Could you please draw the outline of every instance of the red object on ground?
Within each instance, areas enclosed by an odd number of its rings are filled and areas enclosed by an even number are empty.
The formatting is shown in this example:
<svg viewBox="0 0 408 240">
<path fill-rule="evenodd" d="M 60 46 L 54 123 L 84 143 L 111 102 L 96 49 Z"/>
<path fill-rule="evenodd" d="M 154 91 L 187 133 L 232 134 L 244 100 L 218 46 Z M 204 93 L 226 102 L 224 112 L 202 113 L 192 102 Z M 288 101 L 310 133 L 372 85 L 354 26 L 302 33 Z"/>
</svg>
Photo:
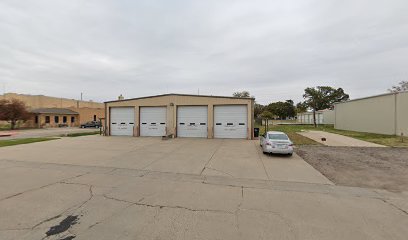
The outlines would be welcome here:
<svg viewBox="0 0 408 240">
<path fill-rule="evenodd" d="M 14 135 L 14 133 L 10 132 L 0 132 L 0 137 L 6 137 Z"/>
</svg>

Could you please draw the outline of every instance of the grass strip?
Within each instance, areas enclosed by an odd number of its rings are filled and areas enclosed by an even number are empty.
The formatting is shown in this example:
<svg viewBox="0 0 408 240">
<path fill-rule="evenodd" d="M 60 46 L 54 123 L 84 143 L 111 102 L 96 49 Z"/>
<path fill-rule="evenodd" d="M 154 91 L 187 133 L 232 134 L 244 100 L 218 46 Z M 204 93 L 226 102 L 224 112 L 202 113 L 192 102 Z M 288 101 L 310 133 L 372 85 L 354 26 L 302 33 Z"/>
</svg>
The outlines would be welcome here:
<svg viewBox="0 0 408 240">
<path fill-rule="evenodd" d="M 47 138 L 43 137 L 45 138 L 30 138 L 18 139 L 4 140 L 0 140 L 0 147 L 12 146 L 17 145 L 24 144 L 28 144 L 38 142 L 48 141 L 53 140 L 60 139 L 58 138 Z"/>
</svg>

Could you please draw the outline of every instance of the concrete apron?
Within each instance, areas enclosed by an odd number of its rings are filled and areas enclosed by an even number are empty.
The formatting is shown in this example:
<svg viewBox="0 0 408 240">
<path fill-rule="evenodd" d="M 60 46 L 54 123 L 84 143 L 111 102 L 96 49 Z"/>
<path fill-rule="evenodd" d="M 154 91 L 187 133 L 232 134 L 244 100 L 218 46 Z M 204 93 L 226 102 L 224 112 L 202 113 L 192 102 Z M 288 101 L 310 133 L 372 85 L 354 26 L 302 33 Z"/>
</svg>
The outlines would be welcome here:
<svg viewBox="0 0 408 240">
<path fill-rule="evenodd" d="M 240 140 L 195 140 L 177 139 L 169 141 L 161 141 L 154 138 L 108 138 L 91 136 L 0 148 L 0 239 L 109 239 L 406 239 L 408 232 L 408 193 L 392 193 L 380 190 L 334 186 L 319 173 L 298 157 L 291 158 L 262 155 L 257 142 Z"/>
<path fill-rule="evenodd" d="M 122 169 L 107 167 L 91 167 L 57 164 L 32 163 L 2 160 L 0 164 L 0 239 L 82 239 L 406 239 L 408 232 L 407 195 L 369 189 L 342 187 L 331 185 L 234 178 L 221 176 L 207 176 L 191 174 L 165 173 L 146 170 Z"/>
</svg>

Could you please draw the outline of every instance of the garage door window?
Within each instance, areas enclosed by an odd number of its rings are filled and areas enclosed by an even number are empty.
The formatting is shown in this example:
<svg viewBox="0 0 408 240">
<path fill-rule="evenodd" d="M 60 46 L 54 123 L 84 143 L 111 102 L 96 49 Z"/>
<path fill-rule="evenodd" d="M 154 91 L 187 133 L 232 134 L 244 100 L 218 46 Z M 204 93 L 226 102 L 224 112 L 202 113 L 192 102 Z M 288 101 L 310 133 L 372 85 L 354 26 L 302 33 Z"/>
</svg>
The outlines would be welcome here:
<svg viewBox="0 0 408 240">
<path fill-rule="evenodd" d="M 116 107 L 110 109 L 110 113 L 111 121 L 110 125 L 111 127 L 110 132 L 111 130 L 111 135 L 116 136 L 133 136 L 134 132 L 135 113 L 133 107 Z M 96 115 L 94 115 L 94 119 L 96 119 Z"/>
<path fill-rule="evenodd" d="M 214 107 L 214 122 L 216 123 L 214 127 L 214 138 L 247 138 L 248 134 L 247 123 L 248 116 L 248 112 L 247 105 L 219 105 Z"/>
<path fill-rule="evenodd" d="M 179 106 L 177 110 L 177 123 L 178 121 L 177 136 L 180 137 L 193 137 L 206 138 L 208 134 L 208 130 L 206 126 L 207 124 L 206 122 L 208 118 L 208 106 Z"/>
<path fill-rule="evenodd" d="M 166 120 L 167 108 L 165 107 L 140 107 L 140 122 L 142 122 L 142 124 L 140 128 L 140 136 L 165 136 L 166 134 Z"/>
</svg>

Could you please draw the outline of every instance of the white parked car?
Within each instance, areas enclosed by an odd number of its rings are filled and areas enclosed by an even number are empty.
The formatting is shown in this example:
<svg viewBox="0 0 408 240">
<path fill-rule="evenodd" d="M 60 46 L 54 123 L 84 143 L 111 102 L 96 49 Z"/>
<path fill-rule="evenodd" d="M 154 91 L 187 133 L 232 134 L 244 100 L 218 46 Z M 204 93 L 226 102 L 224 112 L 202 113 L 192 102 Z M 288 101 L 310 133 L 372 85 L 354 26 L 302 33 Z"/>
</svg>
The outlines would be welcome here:
<svg viewBox="0 0 408 240">
<path fill-rule="evenodd" d="M 263 150 L 263 153 L 272 153 L 285 154 L 292 155 L 293 153 L 293 144 L 292 142 L 286 134 L 282 132 L 273 131 L 269 131 L 260 137 L 260 144 Z"/>
</svg>

